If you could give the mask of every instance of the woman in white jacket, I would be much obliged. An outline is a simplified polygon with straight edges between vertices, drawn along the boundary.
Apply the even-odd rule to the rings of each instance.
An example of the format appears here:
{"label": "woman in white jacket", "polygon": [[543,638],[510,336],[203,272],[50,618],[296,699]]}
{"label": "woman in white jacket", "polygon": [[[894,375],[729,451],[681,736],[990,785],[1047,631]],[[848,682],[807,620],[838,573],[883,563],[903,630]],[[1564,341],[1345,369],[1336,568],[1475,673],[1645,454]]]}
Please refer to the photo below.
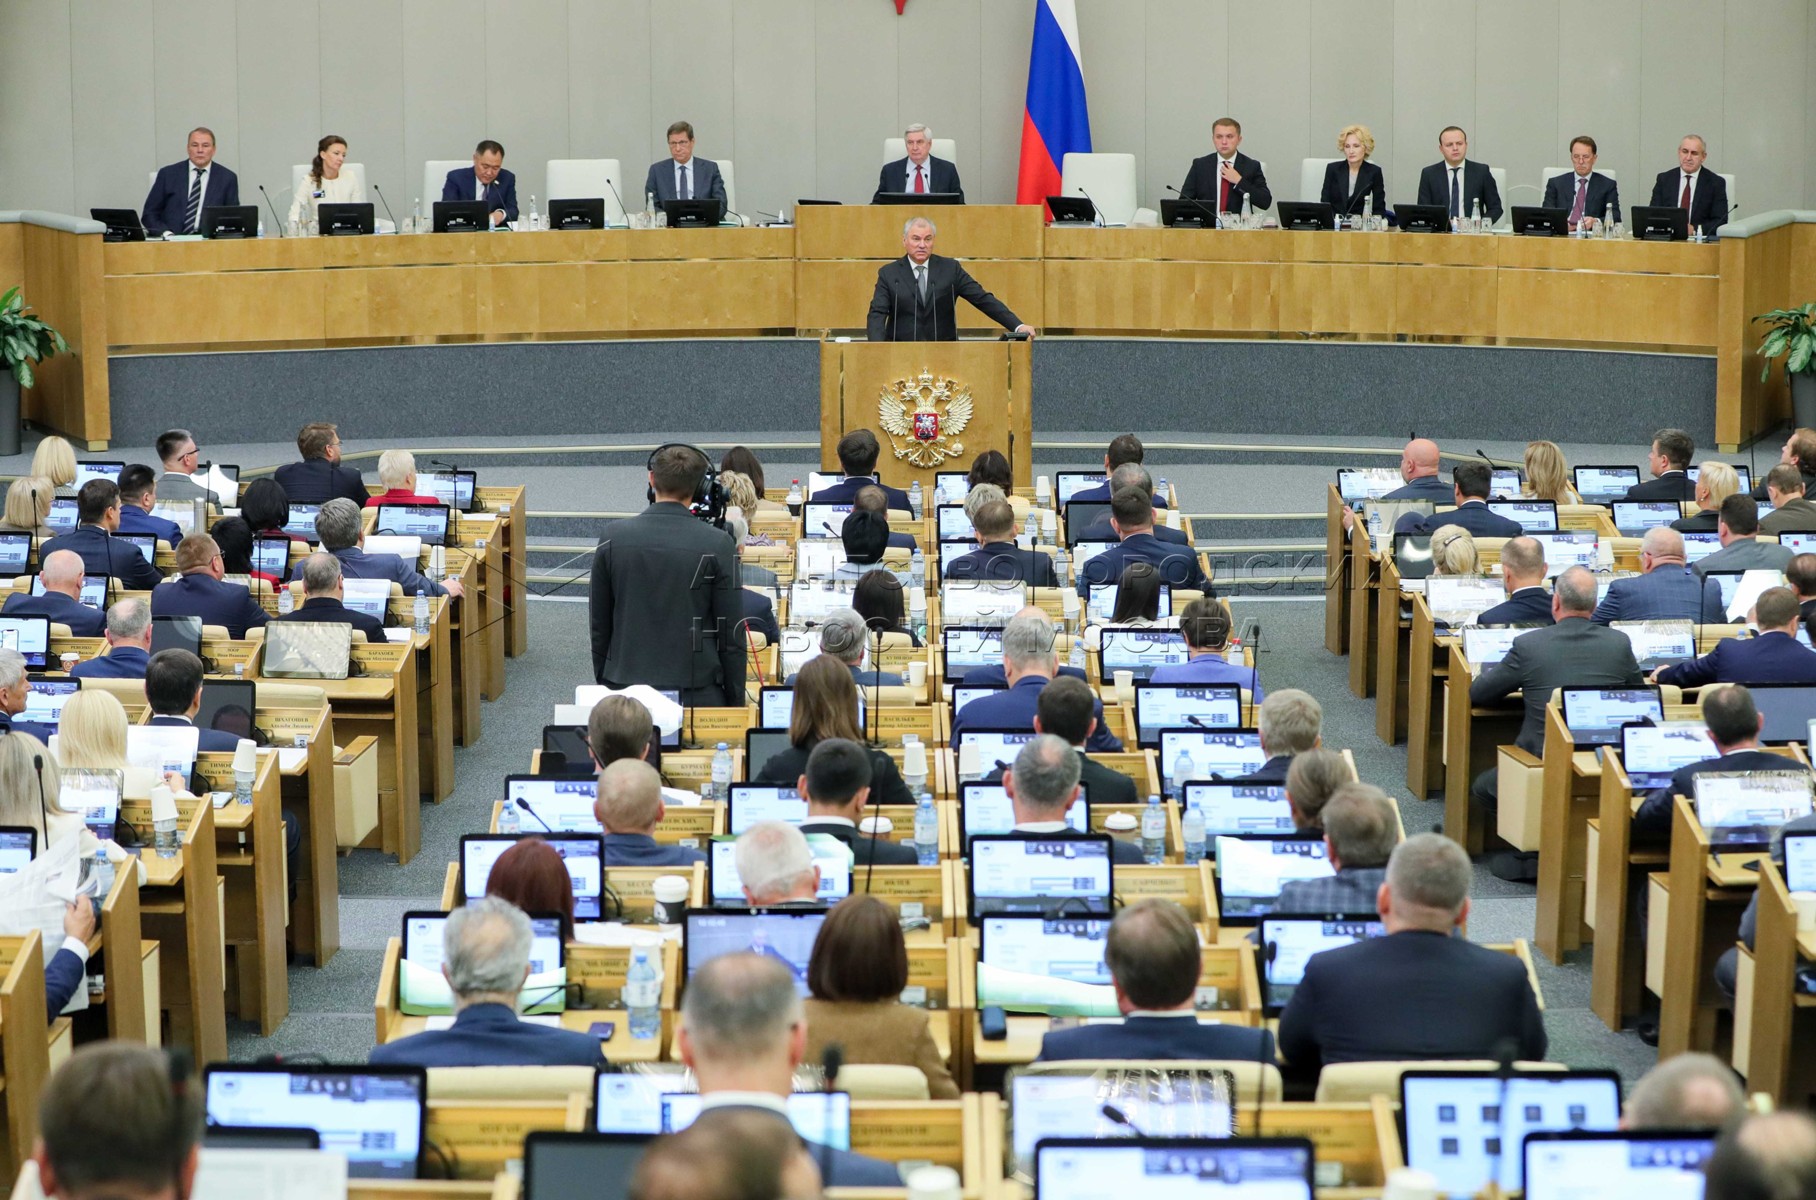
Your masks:
{"label": "woman in white jacket", "polygon": [[334,134],[322,137],[310,169],[296,190],[288,217],[288,223],[306,225],[317,219],[317,206],[322,203],[364,203],[366,199],[362,181],[350,172],[342,173],[348,149],[345,139]]}

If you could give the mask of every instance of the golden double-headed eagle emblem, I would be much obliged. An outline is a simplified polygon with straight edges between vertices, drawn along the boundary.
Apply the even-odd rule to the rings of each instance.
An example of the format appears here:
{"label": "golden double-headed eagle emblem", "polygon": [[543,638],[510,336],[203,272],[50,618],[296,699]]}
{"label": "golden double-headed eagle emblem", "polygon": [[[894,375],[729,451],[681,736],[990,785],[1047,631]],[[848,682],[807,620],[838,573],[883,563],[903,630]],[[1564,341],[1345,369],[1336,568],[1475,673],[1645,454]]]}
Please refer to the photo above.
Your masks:
{"label": "golden double-headed eagle emblem", "polygon": [[956,439],[972,419],[974,403],[969,387],[958,381],[933,375],[925,369],[917,376],[897,380],[882,391],[879,400],[879,422],[890,438],[895,457],[921,468],[934,467],[964,452],[963,444]]}

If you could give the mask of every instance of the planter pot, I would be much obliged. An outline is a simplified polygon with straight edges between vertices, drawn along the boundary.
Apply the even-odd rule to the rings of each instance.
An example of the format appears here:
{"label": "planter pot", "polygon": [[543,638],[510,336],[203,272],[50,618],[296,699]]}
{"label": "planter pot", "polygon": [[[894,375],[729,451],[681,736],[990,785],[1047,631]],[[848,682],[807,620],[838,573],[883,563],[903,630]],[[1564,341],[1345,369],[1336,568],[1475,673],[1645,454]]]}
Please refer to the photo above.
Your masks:
{"label": "planter pot", "polygon": [[0,367],[0,456],[18,455],[21,448],[21,393],[18,383],[8,369]]}
{"label": "planter pot", "polygon": [[[1790,385],[1794,424],[1800,428],[1816,428],[1816,373],[1802,372],[1790,375]],[[16,428],[16,399],[13,424]]]}

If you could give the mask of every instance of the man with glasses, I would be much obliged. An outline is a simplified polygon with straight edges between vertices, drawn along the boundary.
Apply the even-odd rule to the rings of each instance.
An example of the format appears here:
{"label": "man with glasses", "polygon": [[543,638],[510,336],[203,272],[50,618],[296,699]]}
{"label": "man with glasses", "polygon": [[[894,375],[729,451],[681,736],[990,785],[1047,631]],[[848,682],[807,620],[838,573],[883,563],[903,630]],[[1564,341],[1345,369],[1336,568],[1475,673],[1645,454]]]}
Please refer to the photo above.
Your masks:
{"label": "man with glasses", "polygon": [[320,504],[337,497],[343,497],[363,507],[370,496],[359,471],[342,465],[342,445],[336,425],[326,422],[312,422],[300,428],[296,442],[302,460],[278,467],[274,474],[275,481],[282,486],[289,500],[297,504]]}
{"label": "man with glasses", "polygon": [[1597,229],[1604,213],[1610,213],[1614,222],[1622,220],[1617,185],[1613,179],[1594,170],[1598,155],[1597,143],[1588,135],[1579,135],[1570,142],[1571,173],[1550,177],[1546,182],[1543,207],[1567,209],[1569,227],[1573,232],[1584,226],[1591,230]]}
{"label": "man with glasses", "polygon": [[659,203],[670,200],[712,199],[719,202],[719,214],[722,219],[728,207],[727,191],[718,165],[715,161],[694,157],[695,131],[688,121],[677,121],[668,127],[666,138],[671,160],[652,163],[646,178],[645,193]]}
{"label": "man with glasses", "polygon": [[246,585],[224,582],[224,561],[218,544],[207,534],[193,534],[182,539],[174,550],[179,578],[158,585],[151,592],[151,609],[153,616],[198,616],[205,625],[224,626],[234,640],[245,638],[248,628],[265,626],[269,617],[260,605],[252,599]]}
{"label": "man with glasses", "polygon": [[200,461],[199,448],[191,432],[185,429],[173,429],[164,433],[157,439],[156,448],[164,472],[155,485],[159,495],[164,501],[183,501],[206,500],[213,506],[216,497],[194,478]]}

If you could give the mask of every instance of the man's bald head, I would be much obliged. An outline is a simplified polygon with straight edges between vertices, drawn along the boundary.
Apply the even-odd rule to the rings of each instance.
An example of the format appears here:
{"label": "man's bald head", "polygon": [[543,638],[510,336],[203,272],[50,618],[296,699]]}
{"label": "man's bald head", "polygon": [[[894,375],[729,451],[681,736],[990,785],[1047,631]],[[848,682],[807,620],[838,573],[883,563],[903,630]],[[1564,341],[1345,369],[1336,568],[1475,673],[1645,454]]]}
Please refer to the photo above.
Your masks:
{"label": "man's bald head", "polygon": [[1642,539],[1641,554],[1650,560],[1645,569],[1649,571],[1659,565],[1668,564],[1683,565],[1685,554],[1684,540],[1681,533],[1666,526],[1657,526],[1647,530]]}
{"label": "man's bald head", "polygon": [[1522,587],[1542,584],[1545,577],[1547,562],[1543,547],[1534,537],[1520,536],[1509,540],[1502,549],[1501,560],[1504,577],[1515,585]]}
{"label": "man's bald head", "polygon": [[41,578],[46,590],[62,592],[73,596],[79,594],[85,571],[84,562],[76,552],[68,550],[59,550],[53,552],[44,559],[41,570]]}
{"label": "man's bald head", "polygon": [[650,764],[639,758],[621,758],[610,763],[598,773],[595,815],[608,833],[651,833],[661,819],[663,814],[660,775]]}
{"label": "man's bald head", "polygon": [[1402,476],[1409,480],[1416,478],[1435,475],[1439,469],[1440,451],[1436,443],[1428,439],[1416,438],[1408,442],[1403,451]]}

